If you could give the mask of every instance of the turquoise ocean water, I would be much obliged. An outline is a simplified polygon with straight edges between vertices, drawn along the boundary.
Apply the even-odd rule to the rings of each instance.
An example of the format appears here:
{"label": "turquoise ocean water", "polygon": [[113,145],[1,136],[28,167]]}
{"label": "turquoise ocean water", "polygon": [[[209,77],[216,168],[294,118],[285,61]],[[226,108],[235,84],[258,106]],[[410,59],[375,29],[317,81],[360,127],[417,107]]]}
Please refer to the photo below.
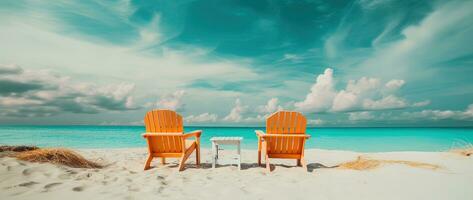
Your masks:
{"label": "turquoise ocean water", "polygon": [[[308,148],[332,149],[365,152],[396,151],[443,151],[448,149],[462,146],[473,143],[473,128],[309,128],[308,133],[313,136],[306,144]],[[116,148],[139,147],[146,147],[146,141],[140,136],[144,131],[144,127],[136,126],[0,126],[0,145],[17,145],[21,144],[36,145],[42,147],[96,148]],[[209,139],[213,136],[240,136],[244,137],[243,148],[248,149],[253,149],[257,148],[257,142],[254,130],[259,129],[264,130],[264,128],[228,127],[186,127],[186,131],[190,131],[199,129],[203,130],[202,141],[204,148],[210,148],[210,144]]]}

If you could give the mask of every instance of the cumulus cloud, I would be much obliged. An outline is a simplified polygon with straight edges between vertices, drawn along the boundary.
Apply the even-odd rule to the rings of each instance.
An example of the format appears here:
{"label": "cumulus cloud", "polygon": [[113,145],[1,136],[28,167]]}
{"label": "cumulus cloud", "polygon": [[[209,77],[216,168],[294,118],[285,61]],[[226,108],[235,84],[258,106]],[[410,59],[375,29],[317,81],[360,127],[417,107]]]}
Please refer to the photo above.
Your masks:
{"label": "cumulus cloud", "polygon": [[333,77],[333,70],[329,68],[324,71],[324,74],[318,76],[310,92],[303,101],[294,103],[294,106],[299,110],[307,112],[338,112],[356,110],[371,110],[394,109],[409,107],[409,103],[404,99],[394,95],[404,84],[406,81],[394,79],[382,84],[381,80],[377,78],[373,78],[363,77],[358,80],[349,80],[345,88],[338,91],[335,88],[335,81]]}
{"label": "cumulus cloud", "polygon": [[242,116],[247,110],[248,106],[242,105],[241,101],[239,98],[235,100],[235,104],[234,106],[228,115],[223,118],[223,121],[232,122],[240,122],[243,118],[243,116]]}
{"label": "cumulus cloud", "polygon": [[318,76],[315,83],[311,88],[310,93],[306,97],[304,101],[298,102],[295,103],[295,107],[303,111],[310,111],[315,112],[329,110],[332,105],[332,101],[336,94],[334,87],[335,84],[333,78],[333,69],[327,68],[324,73]]}
{"label": "cumulus cloud", "polygon": [[84,83],[75,83],[71,81],[66,77],[58,75],[46,70],[25,70],[19,66],[12,67],[1,65],[0,70],[0,99],[0,107],[1,115],[17,117],[26,116],[50,116],[65,112],[76,113],[97,113],[105,111],[120,111],[138,109],[133,104],[133,98],[130,94],[134,89],[134,84],[128,84],[124,83],[113,85],[99,86],[94,84]]}
{"label": "cumulus cloud", "polygon": [[385,86],[388,89],[392,90],[396,90],[402,87],[405,83],[405,81],[403,80],[399,80],[393,79],[395,80],[392,80],[386,83]]}
{"label": "cumulus cloud", "polygon": [[185,94],[185,91],[183,90],[179,90],[171,94],[167,94],[161,97],[156,104],[157,108],[162,109],[168,109],[178,111],[182,111],[184,108],[185,104],[183,104],[182,98]]}
{"label": "cumulus cloud", "polygon": [[280,104],[279,106],[279,102],[278,98],[270,98],[272,99],[268,100],[267,104],[262,106],[258,106],[257,111],[261,113],[274,113],[274,112],[283,110],[283,108]]}
{"label": "cumulus cloud", "polygon": [[199,115],[191,115],[184,118],[185,121],[191,123],[197,123],[212,122],[216,122],[218,120],[218,116],[215,114],[207,113],[203,113]]}

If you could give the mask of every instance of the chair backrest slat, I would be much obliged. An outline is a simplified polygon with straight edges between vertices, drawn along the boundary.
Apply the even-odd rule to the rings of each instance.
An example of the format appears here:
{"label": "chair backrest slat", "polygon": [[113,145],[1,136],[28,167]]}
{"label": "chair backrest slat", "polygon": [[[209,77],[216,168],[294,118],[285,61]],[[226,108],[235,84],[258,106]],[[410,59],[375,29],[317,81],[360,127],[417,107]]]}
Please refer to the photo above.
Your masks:
{"label": "chair backrest slat", "polygon": [[[182,116],[173,111],[169,110],[153,110],[148,112],[145,116],[144,120],[146,132],[161,133],[183,133]],[[183,144],[181,136],[169,136],[164,134],[159,136],[150,138],[151,147],[152,153],[182,153],[184,144]]]}
{"label": "chair backrest slat", "polygon": [[[305,134],[307,121],[305,117],[301,113],[297,112],[289,111],[280,111],[273,114],[267,118],[266,125],[266,134]],[[303,151],[302,150],[303,138],[285,137],[276,137],[268,140],[268,152],[272,153],[293,154],[297,154]]]}
{"label": "chair backrest slat", "polygon": [[267,118],[266,129],[266,133],[269,134],[305,134],[306,126],[306,119],[301,113],[292,111],[280,111],[273,114]]}

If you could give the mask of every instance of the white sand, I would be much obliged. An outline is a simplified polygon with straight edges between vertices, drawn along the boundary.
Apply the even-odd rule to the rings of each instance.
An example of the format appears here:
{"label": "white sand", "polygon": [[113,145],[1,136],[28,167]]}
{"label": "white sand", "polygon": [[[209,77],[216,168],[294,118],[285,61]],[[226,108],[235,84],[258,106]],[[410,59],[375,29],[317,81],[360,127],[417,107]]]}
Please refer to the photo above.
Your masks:
{"label": "white sand", "polygon": [[46,164],[29,163],[6,157],[0,159],[0,199],[90,199],[235,199],[361,199],[365,200],[376,199],[402,199],[429,200],[438,199],[473,200],[473,157],[463,157],[452,153],[430,152],[400,152],[363,154],[372,158],[417,161],[440,165],[444,168],[437,170],[415,168],[399,164],[385,165],[373,170],[360,171],[329,168],[339,163],[356,159],[361,153],[312,149],[306,151],[309,171],[305,171],[300,167],[294,167],[295,160],[273,160],[273,164],[278,164],[273,172],[267,173],[264,168],[256,167],[256,152],[252,150],[243,150],[243,170],[239,171],[235,166],[222,166],[216,169],[210,169],[210,154],[208,150],[203,150],[202,168],[194,168],[194,157],[190,157],[186,171],[177,172],[177,162],[174,158],[165,166],[159,165],[159,159],[153,160],[153,166],[158,166],[147,171],[142,170],[147,150],[143,149],[79,150],[86,158],[111,164],[103,169],[78,169]]}

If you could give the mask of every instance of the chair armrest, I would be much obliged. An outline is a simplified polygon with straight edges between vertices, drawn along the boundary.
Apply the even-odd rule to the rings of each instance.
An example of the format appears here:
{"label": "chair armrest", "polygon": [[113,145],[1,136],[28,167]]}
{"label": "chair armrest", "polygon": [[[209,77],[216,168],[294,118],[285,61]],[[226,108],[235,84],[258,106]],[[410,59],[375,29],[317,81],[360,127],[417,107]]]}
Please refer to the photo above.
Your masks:
{"label": "chair armrest", "polygon": [[201,133],[202,135],[202,130],[196,130],[188,133],[184,133],[184,139],[186,139],[190,137],[195,137],[196,139],[200,139]]}
{"label": "chair armrest", "polygon": [[265,132],[260,130],[255,130],[255,132],[257,136],[257,137],[261,137],[267,134],[263,133]]}
{"label": "chair armrest", "polygon": [[182,136],[182,133],[180,132],[163,133],[161,133],[151,132],[147,132],[142,134],[142,137],[146,138],[148,137],[165,136]]}
{"label": "chair armrest", "polygon": [[262,138],[277,137],[288,137],[305,138],[310,138],[310,135],[306,134],[266,134],[261,136]]}

